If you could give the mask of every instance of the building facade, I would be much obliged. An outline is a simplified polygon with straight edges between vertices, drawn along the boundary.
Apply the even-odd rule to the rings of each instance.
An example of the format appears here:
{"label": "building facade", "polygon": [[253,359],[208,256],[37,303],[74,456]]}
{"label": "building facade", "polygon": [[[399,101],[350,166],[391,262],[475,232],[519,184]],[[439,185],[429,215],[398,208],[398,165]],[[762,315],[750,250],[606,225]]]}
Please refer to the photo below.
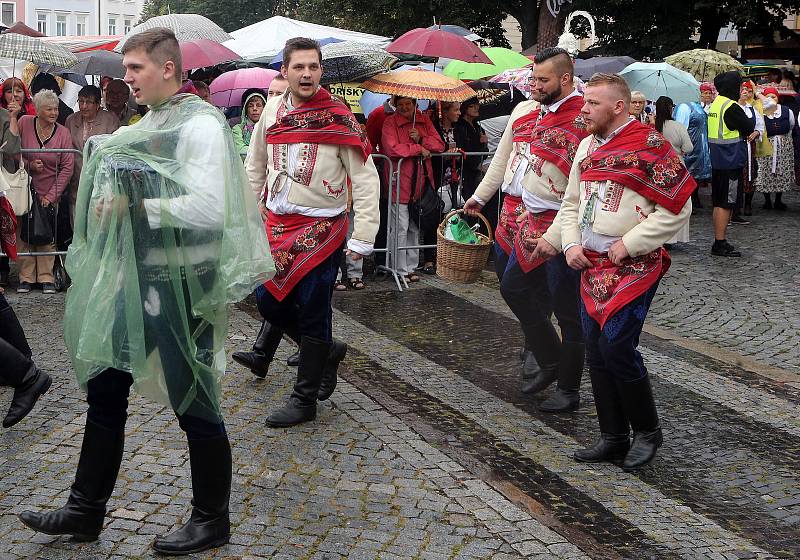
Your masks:
{"label": "building facade", "polygon": [[17,21],[22,21],[30,27],[48,36],[101,35],[123,35],[138,22],[145,0],[0,0],[0,6],[3,24],[8,26]]}

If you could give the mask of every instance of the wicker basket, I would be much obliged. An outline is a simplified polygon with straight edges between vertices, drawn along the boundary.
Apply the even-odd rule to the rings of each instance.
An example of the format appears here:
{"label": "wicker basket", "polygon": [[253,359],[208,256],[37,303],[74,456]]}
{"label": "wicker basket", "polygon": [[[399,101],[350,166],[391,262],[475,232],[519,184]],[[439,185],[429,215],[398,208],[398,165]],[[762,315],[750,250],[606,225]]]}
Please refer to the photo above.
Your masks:
{"label": "wicker basket", "polygon": [[444,229],[450,217],[459,213],[463,213],[463,208],[449,212],[437,230],[437,275],[445,279],[463,283],[473,283],[478,279],[487,262],[493,241],[491,227],[485,217],[480,214],[478,216],[486,226],[488,236],[478,233],[479,244],[462,244],[445,238]]}

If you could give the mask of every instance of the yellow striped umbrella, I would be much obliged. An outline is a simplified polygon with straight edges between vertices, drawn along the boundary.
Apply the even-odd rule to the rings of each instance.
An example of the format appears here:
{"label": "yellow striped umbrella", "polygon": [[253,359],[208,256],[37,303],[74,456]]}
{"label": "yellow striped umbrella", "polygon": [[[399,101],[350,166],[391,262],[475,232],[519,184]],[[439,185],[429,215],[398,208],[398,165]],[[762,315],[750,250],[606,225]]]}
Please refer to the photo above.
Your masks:
{"label": "yellow striped umbrella", "polygon": [[412,69],[378,74],[364,81],[362,87],[373,92],[419,99],[456,102],[460,102],[476,96],[476,92],[468,86],[459,80],[447,77],[434,72],[422,69]]}

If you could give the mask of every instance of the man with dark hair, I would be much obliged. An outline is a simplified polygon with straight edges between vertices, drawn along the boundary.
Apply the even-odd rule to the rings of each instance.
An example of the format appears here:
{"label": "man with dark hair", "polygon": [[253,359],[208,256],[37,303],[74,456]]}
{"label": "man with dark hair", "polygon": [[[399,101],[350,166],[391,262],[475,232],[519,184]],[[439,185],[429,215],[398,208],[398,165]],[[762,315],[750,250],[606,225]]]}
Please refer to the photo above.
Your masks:
{"label": "man with dark hair", "polygon": [[211,98],[209,85],[205,82],[200,80],[193,80],[192,84],[197,93],[198,96],[204,101],[211,103]]}
{"label": "man with dark hair", "polygon": [[[532,101],[520,103],[514,110],[486,175],[473,196],[464,206],[468,213],[476,213],[502,184],[506,194],[497,233],[496,266],[502,296],[520,321],[525,341],[522,391],[531,394],[540,392],[558,379],[557,391],[540,405],[541,410],[548,412],[573,411],[579,406],[579,389],[584,363],[584,346],[578,312],[578,275],[567,266],[563,256],[548,259],[557,255],[560,238],[558,228],[551,225],[561,205],[569,173],[578,144],[587,134],[579,113],[584,100],[574,86],[572,61],[564,49],[551,48],[538,52],[532,79]],[[549,319],[554,311],[561,330],[561,339]],[[544,234],[549,242],[541,242]]]}
{"label": "man with dark hair", "polygon": [[127,84],[123,80],[117,79],[113,79],[107,86],[105,90],[105,109],[118,118],[121,126],[126,126],[131,118],[137,113],[129,104],[131,92]]}
{"label": "man with dark hair", "polygon": [[90,139],[77,202],[75,235],[66,264],[73,281],[65,311],[64,334],[79,384],[86,392],[89,407],[77,471],[65,506],[49,513],[22,512],[19,519],[33,530],[52,535],[71,535],[77,540],[96,540],[103,527],[106,506],[114,488],[122,460],[130,388],[172,407],[188,440],[193,509],[189,521],[170,535],[156,538],[152,546],[158,553],[184,555],[222,546],[230,537],[229,503],[232,473],[231,449],[220,409],[220,380],[225,368],[223,346],[228,325],[227,304],[241,299],[273,271],[261,223],[229,131],[219,111],[181,87],[181,53],[173,32],[158,27],[135,36],[123,46],[126,85],[130,84],[137,102],[152,108],[137,126],[126,127],[111,136]]}
{"label": "man with dark hair", "polygon": [[[647,370],[637,349],[640,333],[660,280],[669,267],[669,256],[662,247],[688,220],[691,214],[690,195],[697,185],[669,143],[659,132],[629,115],[630,89],[619,75],[595,74],[586,85],[582,114],[590,135],[579,144],[569,176],[567,191],[555,222],[560,231],[560,240],[568,265],[581,273],[580,296],[581,317],[587,346],[589,369],[601,435],[595,446],[575,452],[575,459],[584,462],[621,461],[625,471],[637,470],[651,461],[662,442],[662,433]],[[629,440],[632,427],[633,443]]]}
{"label": "man with dark hair", "polygon": [[[276,277],[255,291],[261,316],[272,326],[266,332],[276,329],[289,335],[300,346],[300,358],[296,383],[287,404],[267,417],[267,425],[274,427],[288,427],[316,418],[317,401],[328,399],[335,389],[337,369],[346,352],[346,345],[332,339],[332,295],[342,249],[348,229],[348,181],[352,181],[352,206],[355,213],[353,233],[347,244],[347,255],[356,260],[372,253],[378,222],[378,175],[371,158],[369,144],[353,114],[319,85],[323,72],[319,44],[311,39],[295,38],[286,43],[281,71],[290,85],[285,93],[269,100],[253,133],[245,165],[252,189],[267,212],[266,227],[277,270]],[[271,336],[263,349],[260,364],[264,371],[273,357],[281,336]]]}
{"label": "man with dark hair", "polygon": [[755,130],[754,122],[749,119],[737,101],[740,94],[742,79],[738,72],[732,71],[715,76],[714,84],[719,93],[708,108],[708,142],[710,150],[712,170],[712,190],[714,242],[711,249],[712,255],[728,257],[740,257],[741,253],[726,240],[726,232],[733,210],[736,206],[740,183],[743,178],[743,169],[747,161],[747,153],[746,144],[741,140],[749,137]]}

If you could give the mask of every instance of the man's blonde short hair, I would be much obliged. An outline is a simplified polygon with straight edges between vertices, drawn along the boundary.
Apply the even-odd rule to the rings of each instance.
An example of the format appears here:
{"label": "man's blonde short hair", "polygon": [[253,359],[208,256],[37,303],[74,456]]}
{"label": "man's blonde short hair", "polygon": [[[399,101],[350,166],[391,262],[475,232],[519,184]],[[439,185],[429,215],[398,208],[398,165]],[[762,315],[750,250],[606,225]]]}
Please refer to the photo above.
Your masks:
{"label": "man's blonde short hair", "polygon": [[626,105],[629,105],[633,95],[626,81],[620,76],[616,74],[596,73],[589,80],[586,84],[586,87],[591,87],[604,85],[613,88],[623,101],[624,101]]}

